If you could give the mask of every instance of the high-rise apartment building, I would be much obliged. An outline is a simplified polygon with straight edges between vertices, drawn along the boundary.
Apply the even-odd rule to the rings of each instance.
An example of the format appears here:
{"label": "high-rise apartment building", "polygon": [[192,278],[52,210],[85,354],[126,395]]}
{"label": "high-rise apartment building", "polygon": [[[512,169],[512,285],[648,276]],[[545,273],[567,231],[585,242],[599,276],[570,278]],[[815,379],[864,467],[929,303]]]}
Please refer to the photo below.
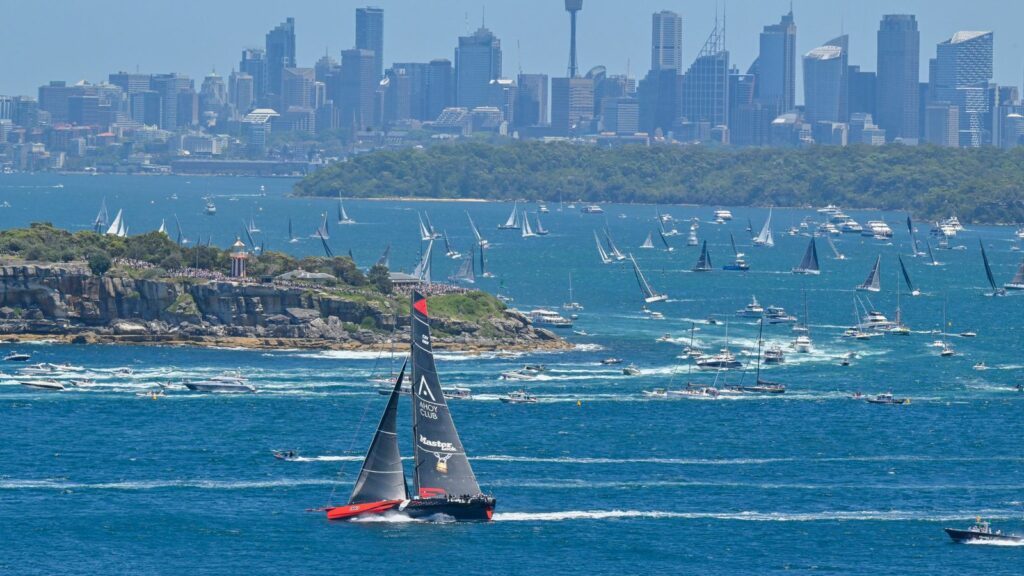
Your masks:
{"label": "high-rise apartment building", "polygon": [[804,86],[805,120],[812,125],[820,121],[837,122],[846,122],[848,118],[848,37],[844,35],[829,41],[805,54],[803,58],[804,76]]}
{"label": "high-rise apartment building", "polygon": [[674,70],[678,73],[682,73],[683,66],[682,61],[682,19],[679,14],[669,11],[662,11],[652,14],[651,61],[651,70],[659,71],[669,69]]}
{"label": "high-rise apartment building", "polygon": [[355,44],[357,49],[372,50],[374,54],[374,71],[378,79],[383,78],[384,66],[383,53],[384,41],[384,11],[380,8],[370,7],[356,9],[356,19]]}
{"label": "high-rise apartment building", "polygon": [[876,113],[874,117],[879,127],[884,128],[888,139],[918,140],[919,134],[919,94],[920,36],[915,15],[884,15],[881,21],[877,36],[877,58]]}
{"label": "high-rise apartment building", "polygon": [[488,28],[482,27],[472,35],[460,37],[458,46],[455,53],[456,105],[471,109],[475,107],[488,105],[491,81],[501,77],[502,55],[500,41]]}

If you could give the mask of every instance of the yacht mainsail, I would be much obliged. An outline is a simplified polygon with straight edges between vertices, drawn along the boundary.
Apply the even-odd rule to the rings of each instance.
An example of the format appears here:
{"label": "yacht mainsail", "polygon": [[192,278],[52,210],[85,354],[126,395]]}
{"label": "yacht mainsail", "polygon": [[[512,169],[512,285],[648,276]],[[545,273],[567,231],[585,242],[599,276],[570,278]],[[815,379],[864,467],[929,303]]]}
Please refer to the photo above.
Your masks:
{"label": "yacht mainsail", "polygon": [[106,231],[106,235],[110,235],[120,237],[127,237],[127,228],[123,216],[123,211],[119,209],[114,220]]}
{"label": "yacht mainsail", "polygon": [[104,197],[101,201],[101,206],[97,215],[94,221],[93,229],[98,235],[108,224],[109,216]]}
{"label": "yacht mainsail", "polygon": [[450,258],[457,258],[461,257],[461,254],[453,249],[448,236],[446,230],[445,230],[442,235],[444,242],[446,252],[446,256]]}
{"label": "yacht mainsail", "polygon": [[593,233],[597,249],[602,263],[604,264],[608,264],[612,262],[612,259],[609,257],[601,243],[601,242],[595,230]]}
{"label": "yacht mainsail", "polygon": [[1007,294],[1005,290],[997,286],[990,264],[987,254],[984,248],[983,242],[979,239],[979,246],[980,246],[987,279],[993,292],[992,295],[998,296]]}
{"label": "yacht mainsail", "polygon": [[328,224],[327,212],[323,212],[322,215],[321,223],[311,236],[315,238],[319,238],[322,240],[326,240],[330,239],[329,229]]}
{"label": "yacht mainsail", "polygon": [[865,281],[857,287],[857,290],[875,292],[880,292],[880,260],[881,256],[880,255],[876,257],[876,261],[871,271]]}
{"label": "yacht mainsail", "polygon": [[295,243],[299,240],[294,236],[293,229],[292,220],[289,216],[288,223],[288,235],[290,243]]}
{"label": "yacht mainsail", "polygon": [[653,249],[654,247],[652,236],[653,235],[649,232],[644,242],[640,247],[642,249]]}
{"label": "yacht mainsail", "polygon": [[458,269],[450,278],[450,280],[472,284],[475,283],[474,261],[475,259],[475,249],[472,249],[470,253],[463,259],[462,263]]}
{"label": "yacht mainsail", "polygon": [[482,247],[489,243],[487,240],[483,238],[478,228],[475,224],[473,220],[467,210],[466,214],[472,231],[478,245]]}
{"label": "yacht mainsail", "polygon": [[158,229],[158,233],[162,234],[166,236],[167,236],[165,221],[163,218],[160,225]]}
{"label": "yacht mainsail", "polygon": [[1010,283],[1004,284],[1004,289],[1015,290],[1024,290],[1024,261],[1023,259],[1017,270],[1015,275]]}
{"label": "yacht mainsail", "polygon": [[413,309],[411,325],[412,359],[411,386],[413,425],[414,465],[414,478],[415,494],[422,498],[468,495],[479,495],[481,491],[455,426],[440,384],[433,355],[426,298],[414,290],[412,295]]}
{"label": "yacht mainsail", "polygon": [[392,500],[408,500],[409,496],[399,448],[397,432],[397,413],[401,390],[408,361],[407,359],[402,367],[365,458],[348,504],[351,505]]}
{"label": "yacht mainsail", "polygon": [[845,260],[845,255],[839,252],[830,235],[826,235],[826,240],[834,255],[834,258],[838,260]]}
{"label": "yacht mainsail", "polygon": [[695,272],[702,272],[711,271],[713,268],[707,247],[707,240],[703,240],[701,251],[698,261],[692,270]]}
{"label": "yacht mainsail", "polygon": [[338,224],[354,224],[356,221],[350,218],[344,206],[343,200],[339,195],[338,216]]}
{"label": "yacht mainsail", "polygon": [[667,300],[668,296],[654,291],[644,276],[631,253],[628,257],[632,263],[635,275],[644,298],[645,303],[652,303]]}
{"label": "yacht mainsail", "polygon": [[668,242],[665,233],[659,230],[659,236],[667,252],[673,252],[674,248]]}
{"label": "yacht mainsail", "polygon": [[913,296],[918,296],[921,294],[920,290],[916,289],[913,284],[911,280],[908,272],[904,262],[901,255],[898,258],[903,278],[905,281],[910,294]]}
{"label": "yacht mainsail", "polygon": [[429,241],[433,239],[432,234],[424,223],[422,216],[418,213],[419,226],[420,234],[421,241]]}
{"label": "yacht mainsail", "polygon": [[544,228],[543,224],[540,218],[540,214],[539,212],[534,216],[536,217],[537,227],[535,233],[540,236],[545,236],[550,232]]}
{"label": "yacht mainsail", "polygon": [[384,251],[378,260],[377,259],[376,265],[385,267],[389,267],[389,260],[391,245],[389,242],[386,246]]}
{"label": "yacht mainsail", "polygon": [[418,278],[420,281],[428,284],[431,283],[431,258],[434,241],[430,239],[426,249],[420,261],[414,270],[412,275]]}
{"label": "yacht mainsail", "polygon": [[521,236],[525,238],[538,236],[533,231],[530,225],[529,219],[524,210],[522,215],[521,222]]}
{"label": "yacht mainsail", "polygon": [[176,242],[179,246],[188,243],[188,240],[184,238],[179,219],[175,213],[174,218],[176,226]]}
{"label": "yacht mainsail", "polygon": [[816,275],[820,274],[820,269],[815,239],[812,237],[809,243],[802,260],[799,266],[793,269],[793,273],[801,274]]}
{"label": "yacht mainsail", "polygon": [[772,247],[774,246],[774,241],[771,228],[772,214],[772,209],[770,208],[768,216],[759,234],[753,241],[754,244],[759,246]]}
{"label": "yacht mainsail", "polygon": [[913,226],[913,224],[910,216],[908,214],[906,221],[907,226],[912,242],[912,248],[914,257],[920,256],[922,254],[919,248],[919,246]]}
{"label": "yacht mainsail", "polygon": [[440,234],[438,233],[430,220],[429,215],[425,210],[423,216],[426,224],[426,228],[428,231],[431,239],[435,239],[439,238]]}
{"label": "yacht mainsail", "polygon": [[521,227],[518,220],[519,215],[518,204],[515,200],[512,211],[505,223],[498,226],[499,229],[516,229]]}
{"label": "yacht mainsail", "polygon": [[609,231],[606,227],[604,231],[606,240],[608,247],[608,254],[616,260],[622,261],[627,257],[621,253],[613,241]]}

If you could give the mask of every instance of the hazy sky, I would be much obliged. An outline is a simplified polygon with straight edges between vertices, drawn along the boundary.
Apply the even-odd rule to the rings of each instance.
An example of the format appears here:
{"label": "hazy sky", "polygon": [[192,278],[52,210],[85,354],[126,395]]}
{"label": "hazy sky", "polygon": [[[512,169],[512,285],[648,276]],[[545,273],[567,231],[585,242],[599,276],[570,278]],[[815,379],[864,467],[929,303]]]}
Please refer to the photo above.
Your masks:
{"label": "hazy sky", "polygon": [[[3,2],[3,28],[0,37],[0,94],[35,94],[38,86],[52,79],[101,81],[116,70],[186,73],[196,79],[197,90],[202,77],[213,68],[225,75],[237,64],[242,47],[263,45],[265,32],[290,15],[296,18],[298,59],[301,66],[311,66],[327,49],[336,59],[340,50],[354,45],[354,9],[367,3],[336,0],[25,0]],[[440,57],[452,58],[458,36],[476,29],[486,8],[486,24],[502,40],[504,76],[513,76],[519,70],[565,76],[568,60],[568,17],[560,0],[374,0],[385,12],[385,65],[395,61],[425,61]],[[1024,3],[1013,0],[793,0],[800,54],[845,31],[850,34],[850,63],[875,71],[875,34],[883,13],[916,13],[922,40],[922,80],[927,80],[927,59],[935,55],[935,44],[958,30],[991,30],[995,32],[995,81],[1019,86],[1024,72],[1021,33]],[[684,22],[684,61],[691,62],[712,28],[716,10],[726,5],[727,42],[732,62],[745,71],[756,55],[759,30],[788,10],[789,0],[586,0],[579,17],[578,50],[581,70],[603,63],[613,73],[629,72],[640,78],[650,66],[650,13],[668,8],[682,14]]]}

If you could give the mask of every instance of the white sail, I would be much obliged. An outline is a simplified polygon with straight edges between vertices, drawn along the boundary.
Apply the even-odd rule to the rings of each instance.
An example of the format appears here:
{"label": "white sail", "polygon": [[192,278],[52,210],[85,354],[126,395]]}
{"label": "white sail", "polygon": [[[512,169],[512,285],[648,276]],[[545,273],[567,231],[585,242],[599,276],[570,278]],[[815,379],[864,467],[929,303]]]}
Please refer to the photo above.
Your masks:
{"label": "white sail", "polygon": [[654,291],[644,276],[631,253],[628,257],[632,263],[635,275],[644,298],[645,303],[652,303],[667,300],[668,296]]}
{"label": "white sail", "polygon": [[355,222],[347,213],[342,199],[339,196],[339,224],[354,224]]}
{"label": "white sail", "polygon": [[865,281],[857,287],[857,290],[875,292],[880,292],[880,254],[876,259],[876,261],[871,271]]}
{"label": "white sail", "polygon": [[163,219],[162,218],[161,223],[158,232],[162,234],[167,235],[165,224],[165,220]]}
{"label": "white sail", "polygon": [[116,215],[114,221],[110,225],[106,232],[106,235],[122,236],[123,226],[123,211],[119,209]]}
{"label": "white sail", "polygon": [[1024,261],[1023,259],[1017,270],[1015,275],[1010,283],[1004,284],[1004,288],[1014,290],[1024,290]]}
{"label": "white sail", "polygon": [[652,236],[653,235],[649,232],[644,243],[639,248],[646,249],[653,249],[654,247]]}
{"label": "white sail", "polygon": [[774,247],[774,241],[771,228],[772,214],[772,210],[770,207],[769,214],[759,235],[754,239],[753,244],[768,247]]}
{"label": "white sail", "polygon": [[534,237],[536,236],[531,227],[528,218],[524,212],[522,216],[521,223],[521,235],[523,238]]}
{"label": "white sail", "polygon": [[467,210],[466,214],[468,219],[474,236],[478,245],[481,246],[486,246],[489,242],[483,238],[478,228],[475,224],[473,220]]}
{"label": "white sail", "polygon": [[836,260],[845,260],[845,255],[839,252],[831,237],[831,236],[826,235],[826,240],[832,251]]}
{"label": "white sail", "polygon": [[433,245],[433,240],[429,240],[429,242],[421,260],[413,271],[412,275],[418,278],[422,282],[430,284],[431,280],[431,256]]}
{"label": "white sail", "polygon": [[603,264],[611,264],[612,260],[605,251],[597,234],[595,230],[593,233],[599,256]]}
{"label": "white sail", "polygon": [[429,241],[433,239],[432,235],[424,223],[422,216],[418,214],[419,225],[421,241]]}
{"label": "white sail", "polygon": [[622,254],[615,244],[607,228],[606,227],[605,232],[606,240],[608,244],[608,253],[615,259],[620,261],[626,259],[626,256]]}
{"label": "white sail", "polygon": [[518,210],[518,203],[519,202],[515,201],[512,211],[505,223],[498,228],[513,229],[519,227],[518,218],[519,211]]}

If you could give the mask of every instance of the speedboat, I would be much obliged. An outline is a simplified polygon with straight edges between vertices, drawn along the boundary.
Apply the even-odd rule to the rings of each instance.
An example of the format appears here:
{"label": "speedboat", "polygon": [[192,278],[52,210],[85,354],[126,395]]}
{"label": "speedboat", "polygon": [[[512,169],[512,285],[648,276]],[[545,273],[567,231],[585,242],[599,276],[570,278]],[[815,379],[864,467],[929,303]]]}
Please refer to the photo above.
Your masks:
{"label": "speedboat", "polygon": [[641,370],[634,364],[630,364],[622,369],[623,374],[627,376],[635,376],[641,374]]}
{"label": "speedboat", "polygon": [[257,389],[253,386],[240,380],[236,380],[222,377],[215,377],[207,380],[192,382],[183,382],[183,385],[191,391],[199,392],[220,393],[255,393]]}
{"label": "speedboat", "polygon": [[962,337],[967,338],[972,338],[977,336],[978,335],[974,332],[966,331],[965,332],[961,332],[959,335]]}
{"label": "speedboat", "polygon": [[43,390],[56,391],[62,391],[66,390],[65,386],[61,383],[52,379],[41,379],[39,380],[27,380],[19,381],[19,385]]}
{"label": "speedboat", "polygon": [[949,535],[952,540],[957,543],[963,543],[975,541],[986,542],[1024,543],[1024,536],[1009,534],[1004,534],[1000,531],[993,531],[987,521],[984,521],[979,517],[974,525],[966,529],[944,528],[945,532]]}
{"label": "speedboat", "polygon": [[581,212],[585,214],[600,214],[604,212],[604,211],[600,206],[595,204],[590,204],[592,205],[587,205],[582,208]]}
{"label": "speedboat", "polygon": [[622,359],[613,357],[609,357],[601,360],[599,364],[606,365],[615,365],[620,364],[624,361]]}
{"label": "speedboat", "polygon": [[873,404],[900,405],[911,403],[909,398],[899,398],[895,397],[890,393],[883,393],[875,396],[866,398],[866,402]]}
{"label": "speedboat", "polygon": [[983,371],[989,369],[984,361],[976,363],[973,367],[973,369],[977,371]]}
{"label": "speedboat", "polygon": [[742,309],[737,311],[737,316],[748,318],[761,318],[764,314],[765,310],[757,301],[756,297],[752,297],[752,301]]}
{"label": "speedboat", "polygon": [[519,403],[535,403],[538,401],[537,397],[524,389],[520,389],[509,393],[506,395],[500,397],[501,402],[506,403],[518,404]]}
{"label": "speedboat", "polygon": [[644,397],[655,398],[667,398],[668,394],[665,388],[656,388],[652,390],[647,390],[643,391]]}
{"label": "speedboat", "polygon": [[537,373],[520,369],[501,373],[500,378],[504,380],[533,380],[537,378]]}
{"label": "speedboat", "polygon": [[296,461],[299,457],[295,451],[291,450],[275,450],[271,452],[275,458],[280,460],[287,461]]}
{"label": "speedboat", "polygon": [[8,354],[3,357],[4,361],[25,362],[31,359],[31,354],[21,353],[15,351]]}
{"label": "speedboat", "polygon": [[658,342],[666,342],[670,343],[672,342],[672,338],[670,334],[666,333],[655,340]]}

